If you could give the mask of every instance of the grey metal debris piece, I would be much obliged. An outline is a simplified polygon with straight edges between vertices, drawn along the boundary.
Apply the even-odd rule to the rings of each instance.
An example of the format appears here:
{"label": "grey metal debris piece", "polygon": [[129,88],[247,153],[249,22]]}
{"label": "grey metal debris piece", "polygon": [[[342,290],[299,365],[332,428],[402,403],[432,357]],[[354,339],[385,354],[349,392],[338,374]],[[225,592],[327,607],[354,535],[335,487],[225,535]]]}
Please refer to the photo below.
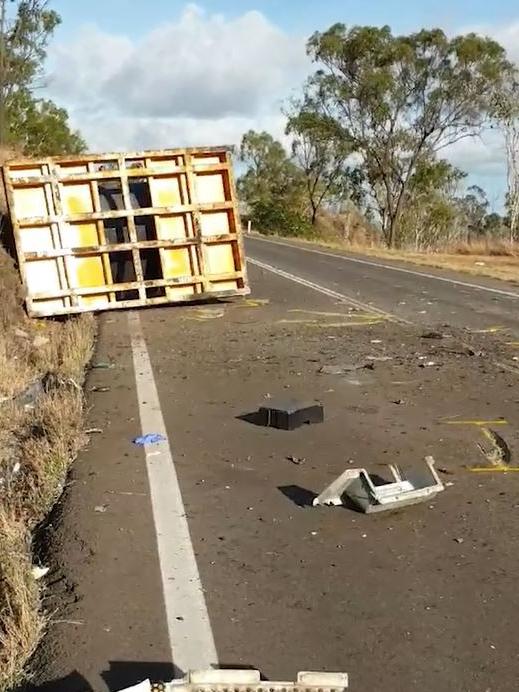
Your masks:
{"label": "grey metal debris piece", "polygon": [[361,468],[346,470],[325,489],[313,502],[313,506],[324,505],[338,506],[343,504],[343,499],[345,495],[360,509],[366,513],[388,510],[419,503],[431,498],[445,489],[435,469],[433,457],[425,457],[428,472],[418,471],[410,471],[404,476],[399,468],[394,465],[388,465],[394,480],[380,484],[376,484],[365,469]]}
{"label": "grey metal debris piece", "polygon": [[318,672],[299,672],[295,682],[261,681],[259,670],[239,670],[218,669],[202,671],[192,671],[186,677],[157,685],[153,685],[148,681],[127,689],[122,692],[152,692],[159,689],[165,692],[306,692],[316,691],[323,692],[343,692],[348,689],[348,675],[344,673]]}

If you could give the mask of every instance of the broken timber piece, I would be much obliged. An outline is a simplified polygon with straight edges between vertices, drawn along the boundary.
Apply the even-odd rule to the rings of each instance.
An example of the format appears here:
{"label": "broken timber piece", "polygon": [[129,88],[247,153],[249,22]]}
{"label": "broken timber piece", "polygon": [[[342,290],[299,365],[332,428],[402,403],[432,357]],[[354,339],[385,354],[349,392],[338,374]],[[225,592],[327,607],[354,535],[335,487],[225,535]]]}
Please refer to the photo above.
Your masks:
{"label": "broken timber piece", "polygon": [[259,670],[243,670],[217,669],[216,670],[192,671],[186,677],[177,679],[170,682],[153,684],[148,680],[121,692],[268,692],[343,692],[348,689],[348,675],[344,673],[320,672],[299,672],[295,682],[262,681]]}
{"label": "broken timber piece", "polygon": [[429,499],[445,489],[434,467],[434,458],[429,456],[425,459],[429,473],[411,471],[404,477],[397,466],[388,465],[394,480],[390,482],[376,484],[365,469],[348,469],[329,485],[313,502],[313,506],[324,505],[338,506],[343,504],[343,499],[345,495],[361,510],[366,513],[388,510],[419,503]]}
{"label": "broken timber piece", "polygon": [[272,427],[285,430],[293,430],[305,424],[313,424],[322,423],[324,419],[324,412],[322,404],[310,403],[303,403],[292,401],[272,403],[268,406],[261,406],[258,412],[259,424],[268,427]]}

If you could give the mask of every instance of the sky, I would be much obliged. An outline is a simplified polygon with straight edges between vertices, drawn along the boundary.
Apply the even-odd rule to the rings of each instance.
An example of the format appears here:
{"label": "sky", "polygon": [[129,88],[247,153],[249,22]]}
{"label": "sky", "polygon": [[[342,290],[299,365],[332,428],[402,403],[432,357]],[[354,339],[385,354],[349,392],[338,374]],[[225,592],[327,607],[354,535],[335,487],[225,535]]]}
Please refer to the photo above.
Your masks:
{"label": "sky", "polygon": [[[305,53],[305,41],[316,30],[322,30],[338,21],[350,24],[390,25],[395,32],[402,33],[437,25],[452,34],[474,29],[498,39],[509,51],[510,57],[519,62],[519,3],[515,0],[440,0],[425,3],[414,0],[199,0],[195,4],[174,0],[50,0],[50,4],[63,18],[49,48],[45,94],[69,110],[72,124],[80,129],[92,151],[133,150],[203,145],[238,144],[242,134],[249,129],[264,129],[280,139],[284,136],[284,119],[280,109],[289,97],[296,96],[312,67]],[[505,184],[503,148],[494,131],[477,140],[465,140],[447,153],[451,161],[469,173],[468,184],[481,184],[487,191],[492,209],[501,209]]]}

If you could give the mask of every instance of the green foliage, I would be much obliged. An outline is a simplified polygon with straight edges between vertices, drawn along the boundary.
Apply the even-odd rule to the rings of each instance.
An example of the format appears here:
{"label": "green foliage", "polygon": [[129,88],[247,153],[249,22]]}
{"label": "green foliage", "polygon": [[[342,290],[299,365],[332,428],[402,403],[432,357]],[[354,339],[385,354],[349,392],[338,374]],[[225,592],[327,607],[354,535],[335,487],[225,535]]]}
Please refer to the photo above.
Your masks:
{"label": "green foliage", "polygon": [[59,14],[48,8],[46,0],[0,0],[0,144],[7,144],[21,150],[25,155],[40,155],[79,154],[87,148],[81,136],[70,128],[66,111],[48,100],[35,98],[33,91],[41,75],[49,40],[60,21]]}
{"label": "green foliage", "polygon": [[300,204],[303,188],[303,179],[300,170],[289,159],[281,143],[273,139],[271,135],[266,132],[249,131],[242,138],[239,155],[241,161],[247,165],[247,172],[238,180],[238,186],[241,196],[250,204],[275,198],[282,198],[292,204]]}
{"label": "green foliage", "polygon": [[472,34],[450,38],[440,29],[425,30],[406,36],[394,36],[389,27],[354,27],[350,29],[341,24],[336,24],[323,33],[316,32],[308,42],[308,52],[320,68],[311,79],[309,87],[319,102],[319,109],[335,121],[337,129],[360,156],[372,206],[376,210],[387,244],[392,245],[406,205],[411,204],[415,185],[420,181],[422,161],[431,161],[443,147],[476,133],[491,110],[494,95],[514,74],[514,69],[507,60],[504,49],[493,40]]}
{"label": "green foliage", "polygon": [[301,170],[289,159],[281,143],[276,141],[269,133],[249,131],[243,136],[240,148],[240,160],[247,165],[247,170],[238,181],[238,190],[241,197],[249,206],[253,223],[261,230],[289,235],[303,234],[306,221],[305,216],[304,177]]}
{"label": "green foliage", "polygon": [[314,229],[307,216],[292,208],[286,205],[282,199],[273,199],[271,200],[261,200],[256,202],[251,205],[251,216],[255,225],[262,233],[269,234],[276,234],[284,236],[309,237],[313,235]]}
{"label": "green foliage", "polygon": [[16,98],[12,99],[8,110],[9,140],[14,142],[24,153],[36,156],[58,155],[65,154],[80,154],[86,150],[86,144],[79,133],[70,128],[67,111],[57,106],[51,100],[35,100],[28,91],[17,91]]}
{"label": "green foliage", "polygon": [[489,204],[485,191],[477,185],[469,187],[466,194],[458,200],[459,209],[464,218],[468,237],[481,235],[485,233],[486,229],[486,221]]}
{"label": "green foliage", "polygon": [[[4,9],[4,23],[2,27],[4,56],[2,63],[3,71],[2,86],[4,93],[7,98],[20,88],[29,88],[40,74],[42,65],[45,58],[48,42],[54,31],[61,21],[59,16],[55,11],[48,9],[46,0],[19,0],[18,2],[1,0],[1,5]],[[14,4],[14,11],[12,18],[7,15]]]}

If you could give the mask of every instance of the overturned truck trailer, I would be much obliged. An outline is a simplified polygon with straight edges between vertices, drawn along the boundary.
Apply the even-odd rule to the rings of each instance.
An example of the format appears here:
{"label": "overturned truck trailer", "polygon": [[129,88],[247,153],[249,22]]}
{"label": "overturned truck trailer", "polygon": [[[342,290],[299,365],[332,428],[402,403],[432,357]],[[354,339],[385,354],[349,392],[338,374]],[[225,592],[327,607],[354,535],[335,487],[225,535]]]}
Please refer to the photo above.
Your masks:
{"label": "overturned truck trailer", "polygon": [[3,167],[3,176],[14,242],[30,316],[46,316],[180,302],[249,294],[229,147],[181,149],[120,154],[11,161]]}

